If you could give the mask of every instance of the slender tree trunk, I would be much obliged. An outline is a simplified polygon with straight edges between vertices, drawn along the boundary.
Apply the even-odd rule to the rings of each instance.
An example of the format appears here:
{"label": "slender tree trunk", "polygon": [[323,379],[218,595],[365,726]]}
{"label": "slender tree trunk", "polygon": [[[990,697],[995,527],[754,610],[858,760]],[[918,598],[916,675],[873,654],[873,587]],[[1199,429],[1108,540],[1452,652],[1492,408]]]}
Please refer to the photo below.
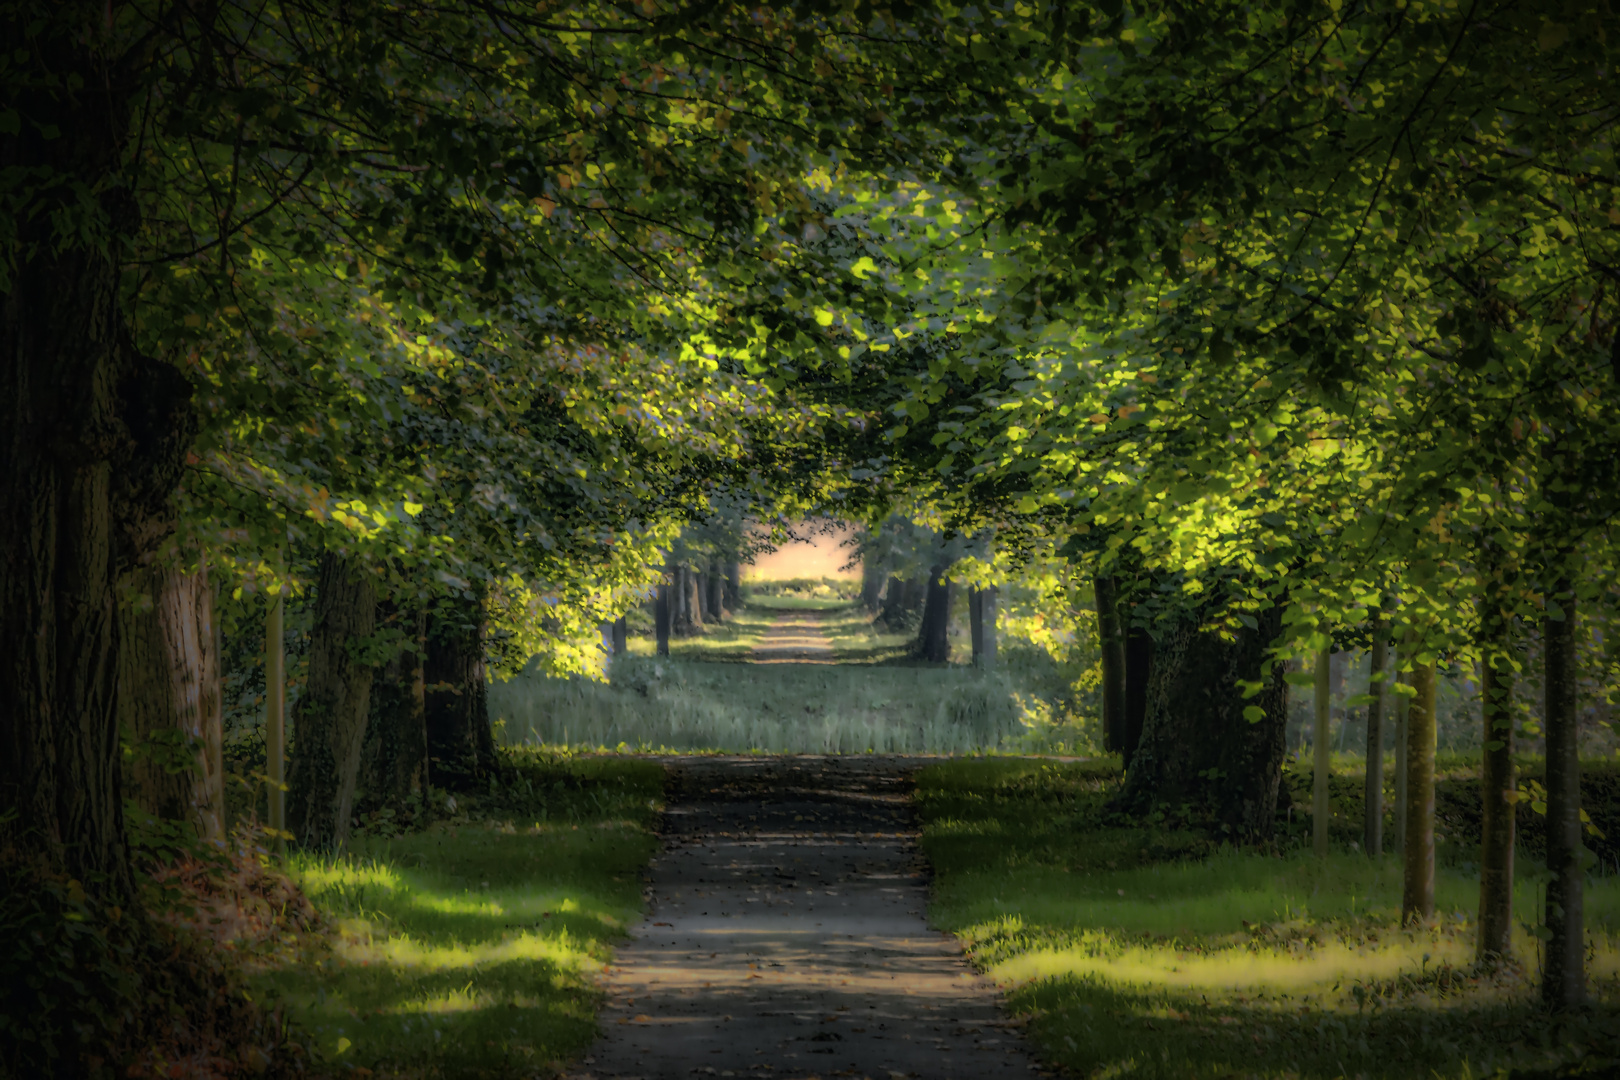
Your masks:
{"label": "slender tree trunk", "polygon": [[1318,858],[1327,856],[1330,810],[1330,782],[1331,770],[1330,741],[1331,675],[1332,651],[1330,646],[1319,650],[1315,658],[1314,679],[1313,774],[1313,851]]}
{"label": "slender tree trunk", "polygon": [[367,795],[399,808],[413,793],[421,793],[429,781],[425,693],[426,615],[399,611],[390,604],[378,605],[384,622],[394,624],[407,634],[409,648],[402,648],[378,670],[373,681],[360,784]]}
{"label": "slender tree trunk", "polygon": [[931,663],[946,663],[949,658],[948,628],[952,584],[945,577],[946,566],[937,563],[930,569],[922,619],[914,646],[915,653],[922,659]]}
{"label": "slender tree trunk", "polygon": [[487,708],[487,685],[483,647],[484,617],[482,602],[476,598],[459,600],[447,611],[442,607],[429,622],[425,663],[425,718],[430,764],[436,786],[463,787],[488,775],[499,767]]}
{"label": "slender tree trunk", "polygon": [[[1394,748],[1394,827],[1392,835],[1395,852],[1405,853],[1408,813],[1408,734],[1411,698],[1401,693],[1394,698],[1395,717]],[[1397,685],[1411,686],[1411,673],[1397,671]],[[1402,655],[1398,659],[1397,666],[1406,659]]]}
{"label": "slender tree trunk", "polygon": [[1547,867],[1549,875],[1544,922],[1551,934],[1546,946],[1542,993],[1543,1002],[1554,1008],[1570,1008],[1585,1001],[1583,881],[1578,744],[1576,602],[1568,578],[1556,581],[1547,599],[1563,608],[1560,614],[1550,611],[1543,625],[1544,664],[1547,816]]}
{"label": "slender tree trunk", "polygon": [[370,703],[373,669],[355,659],[354,646],[374,633],[377,602],[369,578],[347,557],[328,551],[321,558],[314,622],[310,638],[308,680],[295,708],[293,749],[289,779],[289,829],[305,847],[324,850],[341,847],[347,837]]}
{"label": "slender tree trunk", "polygon": [[[1145,725],[1124,786],[1113,806],[1124,812],[1142,815],[1159,805],[1190,805],[1237,838],[1267,837],[1273,829],[1285,753],[1286,691],[1281,665],[1272,664],[1268,678],[1263,674],[1269,645],[1281,632],[1281,608],[1275,608],[1259,616],[1259,630],[1243,630],[1231,643],[1187,620],[1168,631],[1153,656]],[[1259,695],[1245,700],[1239,682],[1266,678]],[[1260,721],[1251,723],[1243,711],[1252,704],[1262,710]]]}
{"label": "slender tree trunk", "polygon": [[1098,625],[1101,675],[1102,719],[1104,750],[1111,752],[1121,752],[1123,748],[1126,705],[1125,688],[1125,640],[1119,615],[1116,582],[1111,576],[1097,575],[1094,580],[1094,591]]}
{"label": "slender tree trunk", "polygon": [[[655,619],[656,655],[667,658],[670,654],[670,640],[672,632],[673,614],[672,592],[673,584],[665,579],[658,584],[656,594],[654,615]],[[673,576],[671,572],[666,571],[666,578]]]}
{"label": "slender tree trunk", "polygon": [[[279,592],[270,599],[270,608],[266,622],[266,727],[267,761],[267,813],[269,827],[279,832],[286,832],[285,782],[286,778],[286,690],[284,624],[284,595]],[[277,837],[277,847],[283,847],[284,838]]]}
{"label": "slender tree trunk", "polygon": [[118,714],[120,727],[130,732],[141,752],[127,772],[128,794],[143,810],[158,817],[192,822],[202,838],[220,842],[225,833],[222,712],[213,595],[205,567],[189,574],[158,564],[128,574],[126,584],[136,595],[121,606],[118,669]]}
{"label": "slender tree trunk", "polygon": [[701,592],[699,574],[693,569],[689,567],[686,572],[686,589],[685,598],[688,632],[694,635],[701,635],[703,631],[704,615],[702,609],[700,597]]}
{"label": "slender tree trunk", "polygon": [[1126,631],[1125,648],[1125,705],[1121,752],[1123,766],[1128,772],[1132,767],[1133,761],[1144,732],[1148,708],[1150,680],[1153,674],[1155,647],[1153,639],[1146,631],[1139,628],[1131,628]]}
{"label": "slender tree trunk", "polygon": [[1368,857],[1375,858],[1382,855],[1383,828],[1383,718],[1385,697],[1383,675],[1387,667],[1387,646],[1382,625],[1375,622],[1370,654],[1369,695],[1372,699],[1367,706],[1366,763],[1364,793],[1364,821],[1363,846]]}
{"label": "slender tree trunk", "polygon": [[1497,613],[1482,612],[1483,630],[1481,676],[1481,697],[1483,720],[1481,873],[1477,952],[1480,960],[1507,960],[1512,950],[1516,780],[1513,761],[1512,670],[1508,655],[1507,622]]}
{"label": "slender tree trunk", "polygon": [[1410,700],[1407,725],[1406,833],[1405,837],[1402,918],[1403,923],[1427,922],[1433,918],[1435,901],[1434,778],[1436,742],[1434,666],[1418,662],[1418,646],[1415,635],[1411,638],[1414,657],[1412,668],[1412,686],[1418,692]]}
{"label": "slender tree trunk", "polygon": [[982,606],[980,590],[971,586],[968,591],[969,626],[970,636],[971,662],[975,667],[980,666],[983,647],[983,631]]}
{"label": "slender tree trunk", "polygon": [[620,616],[613,621],[611,628],[611,639],[612,653],[615,660],[628,654],[628,625],[626,616]]}

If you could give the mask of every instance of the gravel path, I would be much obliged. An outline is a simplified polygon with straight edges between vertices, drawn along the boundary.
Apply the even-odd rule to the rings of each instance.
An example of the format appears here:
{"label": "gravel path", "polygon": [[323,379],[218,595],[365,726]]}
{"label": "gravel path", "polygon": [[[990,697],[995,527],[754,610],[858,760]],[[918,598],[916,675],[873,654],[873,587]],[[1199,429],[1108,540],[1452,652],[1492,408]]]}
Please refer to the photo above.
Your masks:
{"label": "gravel path", "polygon": [[867,1077],[877,1080],[1029,1076],[1038,1071],[1016,1026],[1003,1020],[995,987],[970,969],[953,939],[925,925],[926,871],[914,847],[916,833],[907,796],[918,758],[797,756],[766,758],[671,758],[665,848],[650,867],[650,913],[605,975],[604,1033],[576,1077],[661,1080],[713,1075],[760,1078]]}

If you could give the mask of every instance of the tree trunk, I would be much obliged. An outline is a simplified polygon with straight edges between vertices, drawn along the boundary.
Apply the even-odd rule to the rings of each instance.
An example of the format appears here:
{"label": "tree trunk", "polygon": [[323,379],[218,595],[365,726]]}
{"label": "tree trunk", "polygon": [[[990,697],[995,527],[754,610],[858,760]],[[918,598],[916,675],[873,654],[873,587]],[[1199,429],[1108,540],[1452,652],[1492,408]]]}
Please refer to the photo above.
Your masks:
{"label": "tree trunk", "polygon": [[970,619],[973,641],[973,662],[975,666],[985,670],[992,670],[996,667],[998,646],[997,632],[998,604],[998,589],[994,585],[987,589],[973,589],[969,595]]}
{"label": "tree trunk", "polygon": [[1384,683],[1380,677],[1387,669],[1387,646],[1382,625],[1375,623],[1370,658],[1369,695],[1372,699],[1367,706],[1366,763],[1364,790],[1364,817],[1363,846],[1368,857],[1379,857],[1382,853],[1383,823],[1383,728]]}
{"label": "tree trunk", "polygon": [[1411,638],[1413,651],[1412,684],[1417,693],[1410,701],[1406,726],[1407,742],[1405,795],[1406,799],[1402,923],[1427,922],[1433,918],[1435,901],[1434,780],[1436,742],[1434,666],[1418,662],[1416,635]]}
{"label": "tree trunk", "polygon": [[[1394,851],[1404,853],[1406,838],[1408,810],[1407,790],[1408,772],[1408,730],[1411,699],[1401,693],[1394,698],[1395,720],[1394,745],[1395,749],[1393,806],[1394,810],[1393,834]],[[1397,685],[1411,686],[1411,673],[1397,671],[1396,679]],[[1396,668],[1405,660],[1404,656],[1398,656]]]}
{"label": "tree trunk", "polygon": [[425,659],[426,615],[399,611],[390,604],[378,605],[382,623],[394,625],[406,633],[408,647],[401,648],[377,671],[373,682],[365,741],[363,747],[360,786],[369,797],[398,808],[414,793],[421,793],[429,782],[428,755],[425,714]]}
{"label": "tree trunk", "polygon": [[[654,614],[656,642],[656,655],[667,658],[670,654],[670,640],[672,632],[673,612],[672,594],[673,584],[665,579],[657,585]],[[666,577],[671,576],[670,572],[666,570]]]}
{"label": "tree trunk", "polygon": [[1483,721],[1481,862],[1477,954],[1481,961],[1503,960],[1511,956],[1515,825],[1515,780],[1513,759],[1513,672],[1509,655],[1508,622],[1498,604],[1488,597],[1481,613],[1481,697]]}
{"label": "tree trunk", "polygon": [[126,770],[127,793],[144,811],[161,818],[190,821],[202,838],[221,843],[225,835],[221,693],[213,598],[205,567],[191,574],[158,565],[136,569],[125,580],[135,595],[119,607],[118,724],[135,739],[137,758]]}
{"label": "tree trunk", "polygon": [[1097,575],[1094,580],[1094,594],[1098,625],[1101,677],[1103,744],[1105,752],[1121,752],[1124,741],[1123,733],[1125,712],[1125,641],[1120,624],[1116,584],[1111,576]]}
{"label": "tree trunk", "polygon": [[740,611],[742,606],[740,571],[740,564],[731,561],[726,567],[724,606],[730,611]]}
{"label": "tree trunk", "polygon": [[906,626],[907,616],[910,611],[908,589],[908,583],[896,576],[890,576],[884,594],[883,605],[878,620],[891,631],[903,630]]}
{"label": "tree trunk", "polygon": [[1331,761],[1330,753],[1331,685],[1332,648],[1328,646],[1319,650],[1315,659],[1314,675],[1313,774],[1313,852],[1318,857],[1326,857],[1328,849]]}
{"label": "tree trunk", "polygon": [[481,600],[459,599],[447,608],[442,606],[429,621],[424,669],[425,685],[425,722],[431,771],[436,786],[461,789],[497,770],[498,762],[487,708],[487,685],[483,646],[484,616]]}
{"label": "tree trunk", "polygon": [[615,660],[628,654],[628,625],[626,616],[620,616],[614,620],[611,626],[611,639],[612,655]]}
{"label": "tree trunk", "polygon": [[703,634],[704,615],[701,602],[700,575],[691,567],[686,568],[685,614],[688,632],[693,635]]}
{"label": "tree trunk", "polygon": [[329,551],[321,559],[314,618],[310,639],[308,679],[295,707],[288,804],[289,829],[303,846],[324,851],[341,847],[347,837],[369,709],[373,670],[355,657],[354,646],[374,633],[377,603],[369,578],[347,557]]}
{"label": "tree trunk", "polygon": [[700,626],[705,623],[718,621],[718,617],[710,602],[710,576],[705,572],[694,572],[695,621]]}
{"label": "tree trunk", "polygon": [[1145,727],[1149,696],[1149,681],[1152,676],[1155,651],[1155,643],[1147,632],[1139,628],[1131,628],[1126,631],[1125,644],[1125,706],[1122,730],[1123,740],[1121,748],[1123,767],[1128,771],[1131,767]]}
{"label": "tree trunk", "polygon": [[1548,597],[1549,610],[1555,602],[1563,611],[1550,611],[1543,623],[1547,810],[1546,820],[1548,881],[1544,922],[1551,935],[1546,944],[1542,997],[1545,1004],[1558,1009],[1574,1007],[1585,1001],[1583,883],[1578,740],[1576,629],[1576,602],[1568,578],[1556,582]]}
{"label": "tree trunk", "polygon": [[[1242,630],[1231,643],[1187,620],[1171,629],[1154,652],[1144,728],[1123,788],[1113,808],[1143,816],[1159,805],[1190,805],[1234,837],[1267,837],[1273,828],[1286,746],[1286,689],[1281,664],[1269,663],[1267,649],[1281,631],[1281,607],[1262,613],[1257,630]],[[1244,700],[1239,682],[1265,679],[1260,694]],[[1260,719],[1252,723],[1243,713],[1247,706],[1260,707]]]}
{"label": "tree trunk", "polygon": [[[38,854],[82,881],[96,881],[100,899],[116,903],[132,889],[124,831],[115,691],[117,656],[116,577],[154,552],[174,524],[170,501],[195,432],[190,385],[174,368],[137,354],[129,338],[118,302],[120,268],[113,257],[68,246],[84,242],[56,235],[52,213],[17,221],[10,291],[0,297],[0,840]],[[102,191],[115,239],[135,226],[111,177],[117,165],[130,102],[96,51],[93,31],[43,38],[41,64],[53,80],[32,83],[12,105],[29,118],[17,133],[0,136],[0,160],[14,170],[40,169],[75,180],[61,191]],[[35,124],[61,129],[48,139]]]}
{"label": "tree trunk", "polygon": [[875,614],[880,610],[886,577],[883,573],[880,565],[874,565],[863,561],[862,574],[861,604],[869,614]]}
{"label": "tree trunk", "polygon": [[951,584],[945,576],[946,566],[936,563],[930,570],[922,618],[913,649],[919,657],[928,663],[947,663],[949,658],[948,634],[951,596]]}
{"label": "tree trunk", "polygon": [[[266,696],[267,814],[269,827],[282,833],[286,831],[285,780],[286,719],[285,690],[284,594],[279,592],[270,601],[270,608],[266,622]],[[284,837],[277,837],[278,849],[284,846]]]}
{"label": "tree trunk", "polygon": [[709,621],[716,623],[723,623],[726,610],[724,602],[724,583],[722,578],[718,573],[712,572],[706,575],[708,590],[708,611],[706,615]]}

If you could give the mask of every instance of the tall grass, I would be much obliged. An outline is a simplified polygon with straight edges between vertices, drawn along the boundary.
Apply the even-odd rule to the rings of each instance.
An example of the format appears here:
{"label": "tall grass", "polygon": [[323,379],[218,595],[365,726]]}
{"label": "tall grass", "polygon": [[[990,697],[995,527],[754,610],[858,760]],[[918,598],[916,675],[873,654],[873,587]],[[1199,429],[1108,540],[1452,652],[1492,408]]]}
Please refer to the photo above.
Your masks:
{"label": "tall grass", "polygon": [[600,747],[680,751],[704,750],[821,753],[872,752],[942,754],[1020,748],[1027,732],[1013,684],[1004,676],[962,668],[940,668],[778,664],[760,666],[646,658],[632,655],[616,661],[611,681],[549,679],[532,672],[490,687],[490,708],[506,745]]}

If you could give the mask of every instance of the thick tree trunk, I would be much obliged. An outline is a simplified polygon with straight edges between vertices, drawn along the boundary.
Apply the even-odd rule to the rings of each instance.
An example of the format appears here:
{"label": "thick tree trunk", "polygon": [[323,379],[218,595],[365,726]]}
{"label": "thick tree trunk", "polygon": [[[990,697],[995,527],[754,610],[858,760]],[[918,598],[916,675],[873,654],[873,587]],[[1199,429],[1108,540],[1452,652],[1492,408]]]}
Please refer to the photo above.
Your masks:
{"label": "thick tree trunk", "polygon": [[613,657],[617,659],[628,654],[628,625],[626,616],[620,616],[613,621],[611,629],[611,641]]}
{"label": "thick tree trunk", "polygon": [[688,631],[691,635],[699,635],[703,634],[704,615],[700,598],[701,591],[699,575],[693,568],[686,568],[685,615]]}
{"label": "thick tree trunk", "polygon": [[[115,692],[117,653],[116,576],[155,550],[174,523],[169,497],[178,485],[195,428],[188,383],[170,366],[139,356],[129,339],[118,303],[119,269],[113,257],[61,246],[83,242],[55,235],[51,213],[18,221],[10,292],[0,298],[0,839],[41,855],[80,880],[97,882],[99,897],[114,903],[132,889],[124,832]],[[0,164],[24,171],[37,168],[75,179],[61,191],[103,191],[114,237],[126,234],[133,224],[110,177],[117,166],[129,102],[95,52],[93,30],[42,39],[45,55],[33,59],[54,78],[34,83],[14,105],[29,119],[16,134],[0,136]],[[61,133],[46,139],[35,124],[57,126]]]}
{"label": "thick tree trunk", "polygon": [[[667,658],[670,654],[670,640],[672,632],[673,614],[674,607],[672,599],[673,584],[668,580],[659,582],[656,592],[654,611],[656,646],[656,655]],[[666,576],[673,576],[671,572],[666,572]]]}
{"label": "thick tree trunk", "polygon": [[710,603],[711,596],[710,589],[710,575],[705,572],[694,571],[695,620],[699,625],[719,621],[714,607]]}
{"label": "thick tree trunk", "polygon": [[136,758],[126,769],[127,793],[145,812],[161,818],[190,821],[202,838],[218,842],[225,838],[222,708],[213,596],[205,568],[189,574],[158,564],[133,571],[124,579],[130,594],[120,608],[118,666],[118,723],[134,739]]}
{"label": "thick tree trunk", "polygon": [[1557,581],[1548,598],[1562,607],[1562,618],[1548,617],[1543,621],[1547,813],[1546,817],[1548,881],[1544,922],[1551,935],[1546,945],[1542,992],[1543,1002],[1554,1008],[1570,1008],[1585,1001],[1583,882],[1578,741],[1576,630],[1576,602],[1568,579]]}
{"label": "thick tree trunk", "polygon": [[740,564],[733,562],[726,565],[724,605],[728,610],[735,611],[741,610],[742,604],[741,589]]}
{"label": "thick tree trunk", "polygon": [[718,573],[712,572],[706,575],[708,600],[706,617],[710,622],[719,623],[723,622],[726,611],[723,594],[724,590],[724,583],[722,578]]}
{"label": "thick tree trunk", "polygon": [[[1195,624],[1186,621],[1169,630],[1154,653],[1144,728],[1124,787],[1113,806],[1118,810],[1143,816],[1161,804],[1176,807],[1187,804],[1237,838],[1267,837],[1273,829],[1285,753],[1286,688],[1280,664],[1271,664],[1269,678],[1263,674],[1269,645],[1281,632],[1281,608],[1275,608],[1259,616],[1259,629],[1241,631],[1235,641],[1226,642],[1215,632],[1199,632]],[[1244,700],[1239,682],[1265,678],[1260,694]],[[1263,711],[1258,722],[1251,722],[1243,713],[1251,705]]]}
{"label": "thick tree trunk", "polygon": [[359,785],[368,797],[398,808],[413,794],[423,792],[430,779],[426,730],[425,679],[426,618],[423,614],[397,611],[392,604],[380,604],[380,623],[397,627],[405,633],[409,648],[402,648],[377,670],[373,682]]}
{"label": "thick tree trunk", "polygon": [[1436,740],[1434,666],[1416,662],[1417,644],[1413,639],[1412,685],[1417,694],[1410,700],[1406,727],[1407,741],[1405,794],[1406,798],[1402,923],[1427,922],[1433,918],[1435,899],[1434,780]]}
{"label": "thick tree trunk", "polygon": [[1330,646],[1319,650],[1316,656],[1313,677],[1314,701],[1313,734],[1313,852],[1318,857],[1325,857],[1328,852],[1331,762],[1330,751],[1330,726],[1332,650]]}
{"label": "thick tree trunk", "polygon": [[1125,693],[1125,641],[1119,616],[1116,584],[1111,576],[1099,575],[1094,578],[1094,591],[1100,651],[1103,747],[1107,752],[1121,752],[1124,743]]}
{"label": "thick tree trunk", "polygon": [[997,611],[998,589],[993,586],[987,589],[971,589],[969,593],[969,609],[973,656],[973,664],[981,669],[990,670],[995,668],[997,657]]}
{"label": "thick tree trunk", "polygon": [[310,634],[308,679],[295,708],[288,802],[289,830],[303,846],[324,851],[341,847],[347,837],[369,710],[374,670],[357,659],[353,648],[374,633],[377,603],[370,580],[350,558],[328,551],[321,558],[313,627]]}
{"label": "thick tree trunk", "polygon": [[913,648],[917,656],[929,663],[947,663],[949,658],[948,634],[952,585],[945,576],[946,566],[937,563],[930,569],[922,619]]}
{"label": "thick tree trunk", "polygon": [[1139,628],[1129,628],[1125,636],[1125,679],[1121,753],[1123,766],[1128,771],[1131,767],[1145,727],[1149,696],[1149,681],[1152,676],[1155,652],[1154,640],[1146,631]]}
{"label": "thick tree trunk", "polygon": [[488,714],[486,672],[483,647],[484,615],[481,600],[464,598],[438,610],[429,621],[424,669],[426,726],[431,772],[436,786],[460,788],[485,777],[499,766]]}
{"label": "thick tree trunk", "polygon": [[1369,695],[1372,699],[1367,707],[1366,762],[1364,789],[1364,815],[1363,846],[1368,857],[1379,857],[1382,853],[1383,825],[1383,744],[1384,682],[1380,677],[1387,669],[1387,644],[1382,626],[1375,623],[1370,658]]}

